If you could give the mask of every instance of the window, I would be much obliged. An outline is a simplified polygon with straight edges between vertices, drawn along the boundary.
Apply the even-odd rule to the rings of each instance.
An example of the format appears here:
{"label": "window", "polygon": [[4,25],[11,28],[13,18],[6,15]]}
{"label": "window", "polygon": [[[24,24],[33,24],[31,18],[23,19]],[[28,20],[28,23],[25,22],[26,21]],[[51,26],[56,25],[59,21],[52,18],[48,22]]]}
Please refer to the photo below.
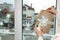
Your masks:
{"label": "window", "polygon": [[26,20],[26,14],[21,15],[24,17],[21,19]]}
{"label": "window", "polygon": [[32,23],[31,19],[32,21],[31,17],[30,20],[28,17],[27,22],[27,23],[31,24]]}
{"label": "window", "polygon": [[23,11],[26,11],[26,7],[23,7]]}

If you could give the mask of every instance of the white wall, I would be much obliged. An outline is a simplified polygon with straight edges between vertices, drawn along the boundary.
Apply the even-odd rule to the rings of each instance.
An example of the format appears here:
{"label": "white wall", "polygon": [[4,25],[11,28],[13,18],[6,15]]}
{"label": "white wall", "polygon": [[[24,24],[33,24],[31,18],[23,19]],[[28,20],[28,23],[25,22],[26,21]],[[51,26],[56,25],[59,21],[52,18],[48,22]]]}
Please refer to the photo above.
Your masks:
{"label": "white wall", "polygon": [[60,33],[60,25],[57,24],[60,24],[60,0],[57,0],[57,10],[58,12],[56,16],[56,33]]}
{"label": "white wall", "polygon": [[14,0],[15,2],[15,40],[22,40],[22,0]]}

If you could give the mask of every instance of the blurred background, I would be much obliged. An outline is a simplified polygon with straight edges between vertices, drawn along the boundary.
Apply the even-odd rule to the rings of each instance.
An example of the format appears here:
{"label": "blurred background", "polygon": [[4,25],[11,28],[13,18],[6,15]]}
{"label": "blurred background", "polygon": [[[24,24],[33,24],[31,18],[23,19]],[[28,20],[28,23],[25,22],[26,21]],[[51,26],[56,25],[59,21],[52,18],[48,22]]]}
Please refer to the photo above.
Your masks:
{"label": "blurred background", "polygon": [[0,40],[14,40],[14,0],[0,0]]}

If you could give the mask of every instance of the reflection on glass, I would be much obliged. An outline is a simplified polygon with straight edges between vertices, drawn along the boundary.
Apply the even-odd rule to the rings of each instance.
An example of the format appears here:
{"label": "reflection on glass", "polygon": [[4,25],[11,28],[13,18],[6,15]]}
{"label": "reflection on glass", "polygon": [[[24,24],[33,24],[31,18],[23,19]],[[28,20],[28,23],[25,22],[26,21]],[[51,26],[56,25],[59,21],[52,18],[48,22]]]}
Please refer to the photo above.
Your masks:
{"label": "reflection on glass", "polygon": [[[36,37],[36,33],[34,32],[34,25],[35,25],[37,19],[39,21],[37,22],[38,26],[44,26],[44,28],[46,28],[47,30],[44,31],[46,31],[49,30],[49,32],[47,34],[43,33],[43,38],[44,40],[50,40],[55,33],[56,30],[55,29],[56,29],[56,24],[55,23],[56,23],[56,16],[51,17],[53,18],[53,21],[50,20],[50,16],[46,16],[46,15],[44,16],[42,12],[42,18],[38,19],[37,16],[41,16],[41,15],[39,15],[39,13],[41,14],[40,12],[41,12],[41,10],[44,10],[47,9],[50,6],[51,8],[52,4],[48,6],[48,4],[50,4],[51,2],[53,2],[52,0],[51,2],[48,2],[46,0],[47,4],[44,3],[45,1],[42,1],[42,0],[36,0],[35,1],[33,0],[31,1],[31,0],[23,0],[23,7],[22,8],[24,9],[22,10],[23,14],[22,14],[22,30],[23,30],[23,40],[38,40],[38,38]],[[50,29],[48,29],[47,25],[50,24],[51,26]],[[56,7],[55,5],[52,6]],[[43,5],[41,5],[42,3]],[[38,27],[37,29],[39,29]],[[30,5],[30,4],[32,4]],[[56,1],[56,0],[55,0]],[[44,3],[44,4],[43,3]],[[50,14],[49,14],[50,15]],[[37,25],[36,25],[37,26]]]}
{"label": "reflection on glass", "polygon": [[[15,0],[10,1],[10,2],[6,0],[2,0],[4,1],[0,1],[0,40],[14,40],[14,31],[15,33],[14,26],[14,3],[13,5],[14,1]],[[2,35],[1,36],[1,34],[2,34]]]}
{"label": "reflection on glass", "polygon": [[50,22],[48,17],[42,16],[42,18],[37,20],[39,21],[39,26],[43,26],[46,27],[48,23],[49,25],[50,23]]}

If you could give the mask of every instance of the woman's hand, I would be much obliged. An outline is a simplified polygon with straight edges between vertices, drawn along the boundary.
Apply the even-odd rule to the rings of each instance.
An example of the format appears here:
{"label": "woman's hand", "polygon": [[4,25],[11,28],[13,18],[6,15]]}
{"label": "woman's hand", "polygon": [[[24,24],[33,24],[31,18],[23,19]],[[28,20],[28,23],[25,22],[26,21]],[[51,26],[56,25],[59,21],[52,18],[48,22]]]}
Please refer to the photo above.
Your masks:
{"label": "woman's hand", "polygon": [[[42,32],[44,31],[42,31],[43,29],[44,28],[40,28],[41,31],[38,30],[37,27],[34,27],[34,30],[39,38],[40,37],[42,36]],[[54,15],[58,12],[53,8],[55,7],[51,7],[46,10],[47,11],[53,13]]]}
{"label": "woman's hand", "polygon": [[37,35],[37,37],[41,37],[42,36],[42,32],[40,27],[40,31],[36,28],[38,27],[34,27],[34,30]]}
{"label": "woman's hand", "polygon": [[49,8],[48,7],[47,11],[52,13],[55,14],[58,12],[56,10],[53,6]]}

